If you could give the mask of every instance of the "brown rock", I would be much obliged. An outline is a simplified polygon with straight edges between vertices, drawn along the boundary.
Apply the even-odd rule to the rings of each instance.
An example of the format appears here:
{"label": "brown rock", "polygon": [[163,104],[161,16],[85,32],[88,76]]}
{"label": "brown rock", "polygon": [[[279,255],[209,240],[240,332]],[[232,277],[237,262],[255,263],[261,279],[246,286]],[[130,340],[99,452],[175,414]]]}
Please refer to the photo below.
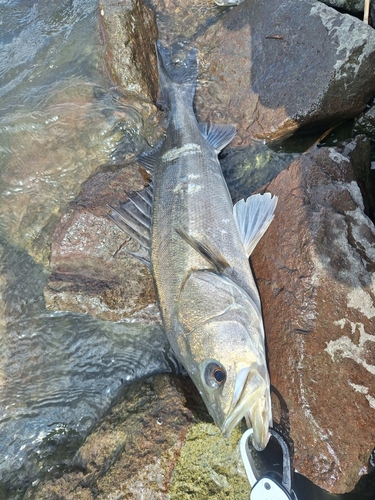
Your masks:
{"label": "brown rock", "polygon": [[[295,446],[295,468],[318,485],[334,493],[349,492],[365,472],[375,439],[374,419],[375,409],[374,377],[375,373],[374,337],[375,325],[375,229],[373,223],[363,213],[364,207],[361,193],[356,182],[352,162],[332,147],[313,150],[300,157],[267,186],[267,190],[279,198],[275,219],[255,250],[252,261],[262,300],[268,350],[271,383],[280,393],[287,410],[281,413],[279,401],[273,397],[274,418],[288,427]],[[357,150],[364,146],[359,138],[355,143]]]}
{"label": "brown rock", "polygon": [[81,193],[61,219],[53,236],[51,251],[50,266],[52,273],[44,292],[47,307],[56,310],[67,310],[75,312],[86,312],[103,319],[116,320],[124,319],[131,316],[143,320],[157,320],[158,312],[155,303],[154,289],[151,276],[147,268],[136,259],[126,253],[124,249],[136,250],[137,245],[123,234],[106,216],[108,209],[106,204],[116,205],[120,201],[125,201],[127,197],[126,193],[142,189],[145,182],[136,163],[129,163],[121,169],[115,167],[104,170],[91,178],[83,185]]}
{"label": "brown rock", "polygon": [[116,0],[102,0],[99,5],[101,33],[105,42],[107,67],[112,78],[127,94],[152,100],[156,99],[158,88],[158,80],[156,64],[155,42],[158,37],[155,15],[153,11],[140,0],[127,0],[123,3]]}
{"label": "brown rock", "polygon": [[81,446],[65,472],[54,478],[44,480],[39,485],[30,486],[24,498],[28,500],[59,499],[63,500],[120,498],[153,500],[198,498],[202,500],[220,500],[224,498],[249,499],[249,486],[240,462],[237,444],[241,431],[236,432],[229,438],[223,438],[206,412],[203,402],[190,379],[165,375],[151,378],[128,387],[124,396],[100,422]]}
{"label": "brown rock", "polygon": [[12,135],[12,141],[9,146],[12,151],[11,159],[2,169],[0,181],[4,202],[0,208],[0,213],[4,229],[4,237],[12,244],[28,251],[36,261],[47,264],[48,260],[51,235],[62,213],[79,192],[81,184],[98,169],[98,164],[104,163],[110,160],[109,150],[115,148],[116,140],[111,133],[111,127],[104,118],[103,114],[98,112],[92,101],[92,88],[86,85],[73,86],[73,90],[63,90],[56,95],[46,109],[41,109],[37,115],[32,114],[16,116],[12,126],[17,132]]}
{"label": "brown rock", "polygon": [[[375,92],[372,68],[375,61],[375,31],[354,17],[342,14],[327,6],[313,0],[300,0],[297,7],[293,0],[271,0],[267,3],[248,0],[234,8],[223,8],[198,0],[188,2],[181,0],[151,0],[152,11],[139,0],[128,0],[124,3],[107,0],[100,5],[102,31],[106,45],[107,62],[110,74],[128,95],[143,103],[155,101],[158,89],[154,40],[158,37],[166,44],[184,52],[187,43],[199,47],[199,71],[196,104],[198,120],[237,124],[238,135],[233,144],[246,146],[253,137],[271,141],[284,139],[300,129],[326,129],[360,113]],[[141,113],[150,117],[155,110],[151,108]],[[155,15],[158,22],[157,34]]]}
{"label": "brown rock", "polygon": [[299,129],[309,127],[309,131],[323,127],[327,130],[333,123],[338,123],[361,112],[375,92],[375,82],[372,72],[375,56],[375,34],[373,29],[353,17],[341,14],[317,1],[272,0],[265,2],[246,1],[231,10],[216,23],[209,27],[193,43],[200,49],[200,70],[196,106],[199,119],[236,123],[238,136],[233,144],[246,144],[251,137],[273,141],[287,137]]}

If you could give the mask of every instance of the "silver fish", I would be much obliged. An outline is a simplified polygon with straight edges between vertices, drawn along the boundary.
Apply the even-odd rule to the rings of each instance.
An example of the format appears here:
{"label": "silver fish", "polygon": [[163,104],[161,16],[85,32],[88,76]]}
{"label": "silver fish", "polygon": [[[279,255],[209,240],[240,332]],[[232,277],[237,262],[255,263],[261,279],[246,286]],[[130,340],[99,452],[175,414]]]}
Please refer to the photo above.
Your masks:
{"label": "silver fish", "polygon": [[129,202],[112,208],[110,216],[123,230],[140,244],[140,250],[132,254],[148,266],[151,270],[166,334],[174,351],[194,382],[217,426],[227,436],[244,416],[253,428],[253,442],[257,449],[264,449],[269,439],[268,429],[272,422],[269,377],[266,364],[264,332],[259,294],[249,264],[249,255],[272,221],[277,199],[269,194],[252,196],[237,203],[234,207],[218,161],[218,152],[231,142],[235,134],[235,125],[215,125],[197,122],[193,108],[197,74],[197,49],[191,49],[183,62],[173,63],[170,51],[157,42],[159,76],[162,92],[170,112],[164,141],[153,152],[140,154],[138,160],[152,175],[151,185]]}

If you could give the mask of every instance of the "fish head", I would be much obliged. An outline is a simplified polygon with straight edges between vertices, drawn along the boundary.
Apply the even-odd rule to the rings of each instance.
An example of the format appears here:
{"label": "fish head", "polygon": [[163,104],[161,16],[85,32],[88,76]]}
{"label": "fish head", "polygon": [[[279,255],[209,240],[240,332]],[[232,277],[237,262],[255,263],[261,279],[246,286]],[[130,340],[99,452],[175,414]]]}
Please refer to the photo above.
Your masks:
{"label": "fish head", "polygon": [[[270,392],[270,384],[265,355],[263,323],[259,308],[241,288],[220,276],[210,276],[206,273],[205,277],[196,275],[193,290],[195,294],[189,294],[189,305],[191,312],[188,328],[181,337],[178,348],[181,360],[200,393],[210,414],[224,435],[229,435],[242,418],[246,418],[253,428],[253,443],[256,449],[261,450],[265,448],[269,439],[269,428],[272,423]],[[205,313],[202,307],[203,297],[198,293],[205,289]],[[187,319],[188,309],[183,311]],[[196,283],[203,277],[205,282]],[[195,300],[200,308],[194,306]]]}

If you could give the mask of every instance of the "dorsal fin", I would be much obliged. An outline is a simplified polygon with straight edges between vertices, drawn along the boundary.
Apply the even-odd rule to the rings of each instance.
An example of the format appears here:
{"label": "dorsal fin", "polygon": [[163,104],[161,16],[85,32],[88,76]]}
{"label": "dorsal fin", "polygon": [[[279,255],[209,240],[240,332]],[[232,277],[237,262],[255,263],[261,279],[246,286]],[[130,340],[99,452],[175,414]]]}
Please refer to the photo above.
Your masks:
{"label": "dorsal fin", "polygon": [[125,251],[137,258],[149,267],[151,266],[150,261],[150,250],[151,228],[152,210],[153,198],[152,185],[139,192],[135,192],[131,198],[126,203],[121,203],[115,207],[108,205],[112,212],[106,215],[115,222],[118,227],[140,244],[140,249],[136,252]]}
{"label": "dorsal fin", "polygon": [[152,175],[154,171],[158,156],[158,150],[150,150],[152,151],[142,153],[140,154],[136,157],[136,161],[146,169],[148,173]]}
{"label": "dorsal fin", "polygon": [[218,271],[222,273],[226,268],[230,267],[226,259],[220,252],[207,242],[203,241],[199,241],[195,238],[188,234],[182,229],[177,228],[175,229],[179,236],[190,245]]}
{"label": "dorsal fin", "polygon": [[159,159],[159,152],[164,142],[165,137],[159,141],[151,150],[141,153],[136,157],[136,161],[142,165],[148,172],[148,173],[152,175],[155,169],[157,162]]}
{"label": "dorsal fin", "polygon": [[248,256],[250,256],[255,247],[271,223],[274,217],[274,211],[278,200],[277,196],[273,196],[269,193],[262,194],[251,195],[246,201],[242,199],[234,205],[233,210],[234,215],[241,239]]}
{"label": "dorsal fin", "polygon": [[236,133],[236,129],[235,125],[229,124],[223,124],[225,125],[217,124],[211,124],[206,122],[202,122],[198,124],[202,134],[213,147],[217,154],[226,146],[231,142],[234,137]]}

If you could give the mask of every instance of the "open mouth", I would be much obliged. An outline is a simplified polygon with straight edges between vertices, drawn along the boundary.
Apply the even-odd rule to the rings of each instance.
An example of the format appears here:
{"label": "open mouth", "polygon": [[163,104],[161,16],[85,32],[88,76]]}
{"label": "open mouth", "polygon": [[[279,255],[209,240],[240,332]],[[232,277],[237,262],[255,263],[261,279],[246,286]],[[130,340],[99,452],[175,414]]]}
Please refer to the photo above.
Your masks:
{"label": "open mouth", "polygon": [[[259,418],[259,413],[260,405],[264,407],[265,395],[267,388],[267,384],[260,375],[249,368],[244,368],[239,371],[237,376],[233,398],[231,407],[232,409],[228,417],[223,426],[222,431],[225,436],[229,435],[240,420],[248,413],[253,424],[256,422],[257,429],[253,428],[255,436],[259,435],[259,431],[263,428],[268,430],[269,424],[269,419],[266,411],[261,412],[262,416]],[[255,409],[256,416],[253,409]]]}

